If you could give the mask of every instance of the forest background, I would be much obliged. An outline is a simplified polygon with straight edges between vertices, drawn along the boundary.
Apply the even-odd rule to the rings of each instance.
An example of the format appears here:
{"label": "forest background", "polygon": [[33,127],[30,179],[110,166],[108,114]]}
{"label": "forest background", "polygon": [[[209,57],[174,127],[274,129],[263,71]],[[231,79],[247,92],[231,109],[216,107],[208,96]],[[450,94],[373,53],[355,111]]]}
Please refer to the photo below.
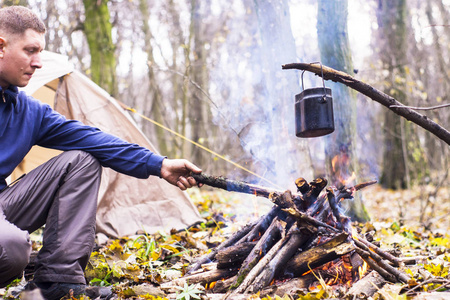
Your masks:
{"label": "forest background", "polygon": [[[345,0],[236,0],[223,1],[163,0],[2,1],[0,5],[18,4],[28,6],[41,16],[47,26],[46,49],[66,55],[75,66],[118,100],[135,109],[141,114],[218,153],[236,164],[230,163],[174,135],[136,115],[132,115],[143,131],[162,154],[172,158],[188,158],[208,173],[294,191],[296,178],[303,177],[309,181],[318,176],[326,177],[331,184],[339,184],[350,178],[356,183],[376,179],[383,188],[394,190],[418,188],[423,192],[421,210],[431,210],[432,216],[439,206],[450,204],[433,202],[438,190],[449,183],[449,146],[433,135],[368,98],[337,83],[326,81],[325,85],[333,90],[336,131],[325,137],[301,140],[295,136],[294,108],[295,96],[302,91],[301,71],[280,69],[283,64],[298,62],[317,62],[352,75],[393,97],[405,105],[416,107],[431,107],[449,103],[450,87],[450,0],[375,0],[367,1]],[[450,128],[450,107],[419,111],[445,128]],[[322,79],[305,72],[303,79],[304,88],[322,86]],[[361,219],[367,218],[365,213],[358,212]]]}

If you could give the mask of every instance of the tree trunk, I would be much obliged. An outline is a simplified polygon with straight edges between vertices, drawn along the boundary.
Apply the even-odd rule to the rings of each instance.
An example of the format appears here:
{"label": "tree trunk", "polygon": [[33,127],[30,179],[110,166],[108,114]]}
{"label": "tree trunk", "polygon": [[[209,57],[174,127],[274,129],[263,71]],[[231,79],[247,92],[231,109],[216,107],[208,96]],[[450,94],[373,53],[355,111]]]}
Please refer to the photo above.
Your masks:
{"label": "tree trunk", "polygon": [[[340,185],[345,180],[351,177],[353,173],[358,174],[357,161],[357,155],[355,151],[356,131],[356,93],[352,91],[347,87],[335,82],[326,84],[332,89],[334,113],[335,125],[335,132],[326,137],[327,142],[325,148],[328,178],[333,185]],[[333,1],[319,0],[318,5],[317,27],[319,46],[322,64],[351,75],[353,74],[353,66],[349,44],[347,26],[348,0],[339,0]],[[368,220],[369,217],[362,203],[361,199],[358,195],[351,204],[349,215],[353,218],[362,221]]]}
{"label": "tree trunk", "polygon": [[1,1],[1,7],[17,5],[24,6],[28,7],[28,1],[26,0],[5,0]]}
{"label": "tree trunk", "polygon": [[[441,103],[438,102],[435,104],[448,103],[450,98],[450,78],[449,65],[446,60],[447,53],[445,45],[450,37],[450,31],[446,25],[440,33],[434,24],[449,24],[449,14],[448,10],[444,5],[441,0],[427,0],[425,10],[433,40],[434,50],[433,55],[427,55],[428,57],[424,63],[432,67],[437,64],[439,72],[427,71],[432,74],[436,80],[432,80],[431,84],[439,82],[437,86],[424,87],[428,94],[430,94],[430,89],[433,89],[435,95],[429,95],[427,98],[432,101],[440,97]],[[448,169],[448,162],[446,158],[449,157],[448,152],[449,148],[445,146],[442,142],[435,140],[428,132],[425,137],[426,152],[430,165],[435,167],[442,166],[442,170]],[[448,113],[446,123],[445,110],[434,110],[431,115],[439,120],[443,120],[443,125],[450,124],[450,113]],[[440,10],[441,18],[439,19],[434,16],[432,12],[437,6]],[[418,66],[422,69],[428,69],[422,63]],[[446,34],[447,39],[442,39],[441,32]]]}
{"label": "tree trunk", "polygon": [[112,40],[112,25],[110,21],[110,17],[107,0],[83,0],[85,11],[84,31],[89,45],[91,60],[91,79],[113,96],[117,94],[116,71],[115,47]]}
{"label": "tree trunk", "polygon": [[[377,17],[379,26],[379,40],[382,44],[380,56],[384,67],[389,72],[386,81],[385,93],[389,94],[400,102],[408,106],[406,83],[410,68],[407,63],[408,35],[408,14],[406,0],[398,0],[392,1],[384,0],[380,0],[377,13]],[[412,180],[424,174],[426,171],[421,148],[416,134],[410,123],[404,122],[389,111],[385,111],[384,116],[384,128],[385,130],[384,141],[383,167],[380,182],[384,187],[393,189],[406,188],[410,185]],[[419,153],[419,155],[412,156],[415,153]]]}
{"label": "tree trunk", "polygon": [[[205,46],[208,36],[205,32],[205,24],[202,20],[202,14],[210,15],[210,3],[206,1],[192,0],[191,2],[192,8],[193,44],[193,55],[195,59],[195,63],[191,65],[190,71],[192,79],[196,85],[195,87],[191,84],[191,98],[189,101],[189,120],[192,125],[190,132],[191,139],[209,148],[211,146],[210,139],[214,137],[214,132],[208,132],[207,129],[212,129],[211,126],[207,126],[211,114],[207,100],[201,90],[196,87],[197,85],[204,90],[208,90],[208,79],[209,75],[206,61],[207,57],[207,53]],[[206,165],[210,155],[205,156],[206,152],[193,145],[190,145],[190,153],[192,161],[199,165]],[[202,5],[206,11],[204,12],[200,11]]]}
{"label": "tree trunk", "polygon": [[[150,19],[149,9],[147,4],[147,0],[139,0],[139,7],[142,17],[142,30],[144,34],[145,47],[145,51],[147,55],[147,59],[149,64],[148,69],[148,78],[150,87],[150,90],[143,102],[143,114],[147,116],[151,116],[153,120],[154,120],[161,124],[164,124],[164,117],[162,109],[161,92],[159,88],[155,73],[153,68],[156,64],[153,54],[153,48],[151,44],[153,37],[151,30],[148,23]],[[169,147],[167,143],[167,131],[156,125],[155,131],[156,131],[157,146],[161,154],[169,156],[174,153],[169,153]],[[143,132],[148,136],[149,136],[151,132],[149,126],[154,126],[153,124],[145,123]]]}

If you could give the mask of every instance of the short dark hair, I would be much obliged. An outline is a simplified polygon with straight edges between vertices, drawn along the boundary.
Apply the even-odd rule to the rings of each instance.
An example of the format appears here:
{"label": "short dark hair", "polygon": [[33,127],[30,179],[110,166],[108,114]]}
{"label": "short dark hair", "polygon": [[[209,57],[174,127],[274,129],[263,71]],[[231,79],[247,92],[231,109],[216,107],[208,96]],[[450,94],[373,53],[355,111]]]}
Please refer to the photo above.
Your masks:
{"label": "short dark hair", "polygon": [[42,21],[34,12],[27,8],[23,6],[8,6],[0,9],[0,34],[8,34],[23,35],[27,29],[31,29],[36,31],[40,33],[45,33],[46,29],[45,25]]}

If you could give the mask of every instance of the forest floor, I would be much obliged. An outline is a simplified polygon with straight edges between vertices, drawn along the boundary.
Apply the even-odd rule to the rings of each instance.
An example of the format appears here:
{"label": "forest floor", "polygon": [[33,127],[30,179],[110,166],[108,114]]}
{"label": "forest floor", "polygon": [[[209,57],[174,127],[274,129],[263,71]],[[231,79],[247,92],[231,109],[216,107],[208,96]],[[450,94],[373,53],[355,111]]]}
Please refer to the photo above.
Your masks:
{"label": "forest floor", "polygon": [[[92,255],[86,271],[86,277],[89,283],[88,289],[97,294],[105,287],[114,290],[114,299],[170,299],[185,300],[202,298],[207,299],[208,292],[201,285],[184,285],[175,292],[162,289],[160,285],[182,276],[190,264],[213,247],[218,245],[244,225],[269,211],[272,204],[269,200],[248,195],[204,188],[192,188],[189,193],[205,222],[186,231],[154,234],[142,234],[115,240],[109,240],[107,244],[97,248]],[[403,256],[424,256],[423,260],[415,265],[404,267],[403,271],[412,276],[413,282],[406,284],[387,284],[374,295],[373,299],[418,299],[425,300],[450,299],[450,187],[444,187],[436,191],[431,187],[419,187],[408,190],[398,191],[385,190],[376,185],[364,189],[361,193],[365,205],[371,217],[371,221],[361,224],[352,224],[364,232],[371,232],[377,241],[381,242],[381,249],[396,249]],[[299,290],[294,294],[274,297],[255,295],[249,295],[246,299],[330,299],[339,297],[330,289],[320,288],[320,284],[308,290]],[[5,299],[14,299],[27,280],[13,282],[7,289],[0,289],[0,295]],[[40,237],[34,234],[34,247],[37,251],[40,246]],[[407,294],[405,292],[415,287],[415,293]],[[76,299],[94,299],[85,296]]]}

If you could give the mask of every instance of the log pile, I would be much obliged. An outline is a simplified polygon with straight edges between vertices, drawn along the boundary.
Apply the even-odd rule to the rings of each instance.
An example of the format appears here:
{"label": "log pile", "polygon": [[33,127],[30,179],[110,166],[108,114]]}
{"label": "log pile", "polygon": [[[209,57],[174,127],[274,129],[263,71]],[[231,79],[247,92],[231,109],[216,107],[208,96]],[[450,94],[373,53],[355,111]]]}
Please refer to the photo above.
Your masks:
{"label": "log pile", "polygon": [[[277,291],[286,291],[293,288],[307,288],[317,281],[330,285],[341,285],[346,287],[349,293],[369,290],[388,281],[406,283],[410,277],[400,270],[401,260],[380,248],[363,237],[353,232],[350,220],[342,213],[340,204],[343,199],[352,199],[355,192],[376,182],[368,182],[351,187],[326,187],[328,181],[320,177],[309,183],[303,178],[296,179],[297,192],[272,190],[267,188],[229,179],[201,174],[192,174],[197,182],[214,187],[236,192],[252,194],[268,198],[275,204],[269,212],[258,220],[248,224],[235,233],[228,239],[192,264],[185,275],[174,284],[191,284],[200,283],[208,288],[211,293],[225,293],[227,298],[241,294],[261,292],[269,294]],[[359,271],[366,264],[371,277],[360,281],[362,275]],[[360,283],[349,289],[358,279]]]}

